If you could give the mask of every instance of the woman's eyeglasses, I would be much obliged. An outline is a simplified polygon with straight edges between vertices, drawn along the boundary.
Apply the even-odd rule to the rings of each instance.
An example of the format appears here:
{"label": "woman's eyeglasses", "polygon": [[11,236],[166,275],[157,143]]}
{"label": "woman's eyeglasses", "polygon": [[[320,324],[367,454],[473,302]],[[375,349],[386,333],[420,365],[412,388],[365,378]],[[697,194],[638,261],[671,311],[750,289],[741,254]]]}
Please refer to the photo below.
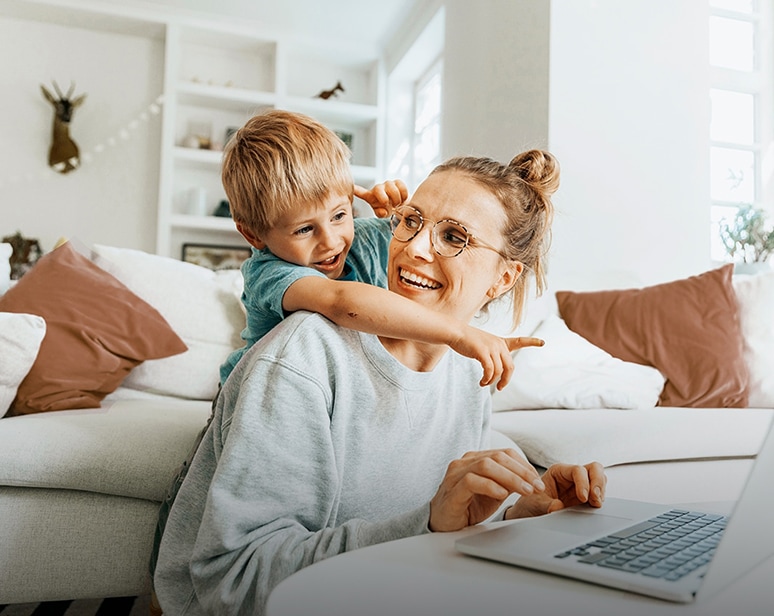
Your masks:
{"label": "woman's eyeglasses", "polygon": [[451,219],[445,219],[437,222],[424,218],[418,210],[410,206],[402,205],[395,208],[390,216],[390,220],[393,237],[402,242],[408,242],[418,235],[426,222],[432,224],[430,236],[432,246],[438,255],[444,257],[456,257],[464,251],[470,245],[479,246],[493,250],[504,258],[509,259],[500,250],[470,234],[463,225]]}

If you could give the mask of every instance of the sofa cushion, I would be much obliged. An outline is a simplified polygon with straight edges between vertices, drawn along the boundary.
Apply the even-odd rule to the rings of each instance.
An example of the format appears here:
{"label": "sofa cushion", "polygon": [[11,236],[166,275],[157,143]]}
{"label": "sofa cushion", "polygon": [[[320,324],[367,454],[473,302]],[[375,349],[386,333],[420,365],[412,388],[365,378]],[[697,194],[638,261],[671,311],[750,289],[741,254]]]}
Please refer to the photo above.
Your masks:
{"label": "sofa cushion", "polygon": [[774,408],[774,271],[755,275],[734,276],[733,283],[740,309],[740,318],[744,344],[744,355],[750,377],[748,406],[753,407]]}
{"label": "sofa cushion", "polygon": [[114,277],[77,252],[69,241],[42,258],[8,291],[0,298],[0,311],[35,314],[45,318],[47,329],[37,359],[19,388],[9,414],[21,414],[68,409],[97,407],[104,396],[114,390],[134,367],[146,360],[169,356],[186,351],[185,345],[155,308],[137,296]]}
{"label": "sofa cushion", "polygon": [[35,315],[0,312],[0,418],[5,415],[16,395],[18,387],[32,366],[38,354],[40,346],[46,331],[45,319]]}
{"label": "sofa cushion", "polygon": [[689,278],[643,288],[579,293],[559,290],[556,295],[560,313],[570,328],[594,344],[622,360],[654,366],[668,379],[658,402],[661,406],[684,407],[746,407],[748,399],[748,373],[744,357],[738,305],[732,283],[733,264],[727,265]]}
{"label": "sofa cushion", "polygon": [[240,334],[245,325],[245,318],[240,299],[242,284],[241,272],[237,270],[213,271],[203,267],[173,259],[135,250],[97,245],[93,247],[93,261],[112,274],[140,297],[158,309],[187,345],[188,351],[179,355],[146,362],[133,370],[124,383],[125,387],[194,399],[212,399],[217,391],[220,365],[232,350],[243,344]]}
{"label": "sofa cushion", "polygon": [[545,340],[544,347],[527,347],[514,352],[514,376],[505,388],[499,392],[493,388],[493,410],[557,408],[645,408],[656,406],[665,381],[663,375],[654,367],[621,361],[569,329],[561,318],[550,314],[530,335]]}
{"label": "sofa cushion", "polygon": [[556,463],[584,464],[595,460],[606,466],[653,461],[747,457],[756,455],[768,431],[774,413],[771,409],[679,408],[658,407],[650,409],[615,410],[607,409],[516,411],[492,414],[492,427],[514,440],[522,449],[532,463],[546,467]]}
{"label": "sofa cushion", "polygon": [[70,489],[161,501],[176,471],[185,459],[210,414],[210,403],[206,401],[188,401],[156,398],[152,399],[105,402],[104,408],[66,411],[5,418],[0,421],[0,486]]}

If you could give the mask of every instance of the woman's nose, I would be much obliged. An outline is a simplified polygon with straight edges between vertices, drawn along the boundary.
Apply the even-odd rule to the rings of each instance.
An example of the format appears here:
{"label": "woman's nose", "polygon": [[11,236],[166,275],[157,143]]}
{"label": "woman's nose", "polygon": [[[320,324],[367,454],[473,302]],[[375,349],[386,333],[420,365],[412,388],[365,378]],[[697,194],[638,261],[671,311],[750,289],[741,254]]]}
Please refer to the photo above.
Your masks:
{"label": "woman's nose", "polygon": [[411,256],[429,261],[433,260],[434,256],[434,251],[431,237],[433,228],[429,225],[424,225],[417,234],[408,243],[407,249]]}

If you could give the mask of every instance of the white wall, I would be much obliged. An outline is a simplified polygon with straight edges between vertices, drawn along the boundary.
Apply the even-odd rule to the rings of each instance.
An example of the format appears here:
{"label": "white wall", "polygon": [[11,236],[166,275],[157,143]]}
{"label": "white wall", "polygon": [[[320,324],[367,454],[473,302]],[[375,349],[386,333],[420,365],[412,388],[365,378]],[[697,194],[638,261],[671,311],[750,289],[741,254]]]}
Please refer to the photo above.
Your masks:
{"label": "white wall", "polygon": [[[47,252],[61,236],[77,238],[87,245],[101,243],[153,251],[155,247],[156,212],[160,143],[160,116],[151,116],[130,133],[129,139],[122,139],[119,132],[140,115],[161,92],[163,73],[163,42],[156,40],[0,16],[0,69],[3,103],[0,121],[0,237],[21,231],[24,236],[38,238]],[[76,84],[76,94],[87,93],[84,104],[76,110],[70,132],[83,154],[114,136],[118,145],[108,147],[79,169],[65,175],[54,172],[47,164],[54,108],[41,95],[40,84],[50,85],[54,78],[65,93],[72,79]]]}
{"label": "white wall", "polygon": [[587,278],[589,270],[611,269],[634,272],[644,284],[698,273],[711,267],[709,243],[709,102],[708,7],[704,0],[676,0],[668,3],[645,0],[553,0],[551,14],[551,47],[549,143],[562,164],[562,185],[555,200],[559,212],[554,229],[552,272],[563,279],[574,277]]}
{"label": "white wall", "polygon": [[549,2],[545,0],[447,0],[446,4],[446,48],[444,58],[444,83],[442,149],[444,158],[457,155],[482,155],[505,161],[510,160],[517,152],[536,147],[544,148],[548,145],[549,16]]}

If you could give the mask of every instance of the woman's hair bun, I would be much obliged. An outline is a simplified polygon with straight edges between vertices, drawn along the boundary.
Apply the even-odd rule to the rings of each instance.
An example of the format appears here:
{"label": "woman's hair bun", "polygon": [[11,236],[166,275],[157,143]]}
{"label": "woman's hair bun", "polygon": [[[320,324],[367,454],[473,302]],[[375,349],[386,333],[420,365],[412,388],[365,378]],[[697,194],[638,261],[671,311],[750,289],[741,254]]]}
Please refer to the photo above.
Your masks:
{"label": "woman's hair bun", "polygon": [[509,167],[513,170],[544,199],[548,199],[559,188],[560,178],[560,173],[558,159],[548,151],[533,149],[516,155],[509,163]]}

